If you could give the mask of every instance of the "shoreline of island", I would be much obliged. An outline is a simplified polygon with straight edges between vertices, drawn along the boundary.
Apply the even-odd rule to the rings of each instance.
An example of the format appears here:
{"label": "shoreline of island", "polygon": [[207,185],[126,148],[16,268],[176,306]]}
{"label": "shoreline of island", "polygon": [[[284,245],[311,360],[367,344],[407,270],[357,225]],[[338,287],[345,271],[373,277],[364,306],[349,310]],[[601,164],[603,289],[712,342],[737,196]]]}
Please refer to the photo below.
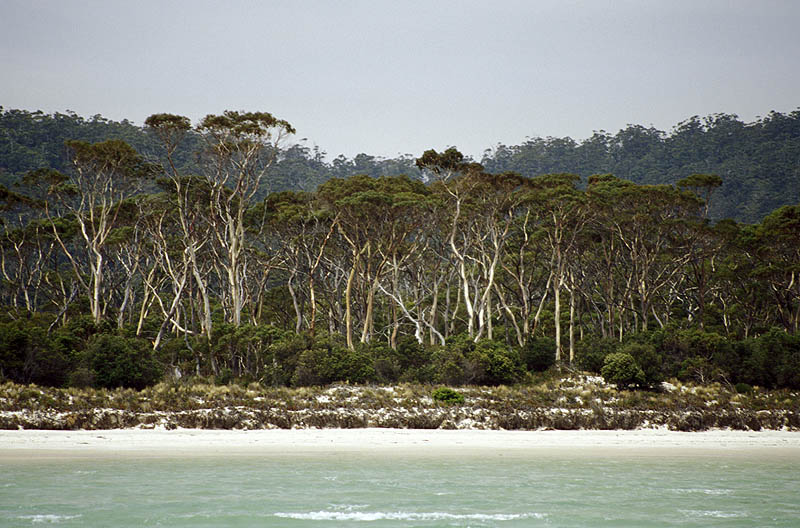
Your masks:
{"label": "shoreline of island", "polygon": [[505,431],[497,430],[440,430],[367,428],[361,429],[216,430],[206,429],[126,429],[62,431],[30,430],[0,430],[0,461],[58,458],[136,457],[251,456],[281,456],[327,454],[458,456],[473,454],[487,456],[509,456],[526,454],[580,456],[596,456],[606,454],[628,454],[642,456],[689,455],[722,456],[772,456],[796,460],[800,459],[800,431],[750,431],[712,430],[700,432],[680,432],[663,429],[641,429],[625,431],[576,430]]}

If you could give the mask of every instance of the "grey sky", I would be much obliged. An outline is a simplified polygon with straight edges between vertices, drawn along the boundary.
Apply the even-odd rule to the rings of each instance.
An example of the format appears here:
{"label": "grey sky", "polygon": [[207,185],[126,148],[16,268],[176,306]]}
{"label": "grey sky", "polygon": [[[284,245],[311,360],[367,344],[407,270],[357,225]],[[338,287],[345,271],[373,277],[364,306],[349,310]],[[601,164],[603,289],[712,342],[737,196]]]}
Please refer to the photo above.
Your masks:
{"label": "grey sky", "polygon": [[310,146],[316,144],[329,155],[366,153],[389,156],[454,145],[475,157],[499,142],[516,145],[529,136],[569,136],[580,140],[601,129],[614,133],[630,123],[666,129],[695,114],[735,113],[748,122],[771,111],[790,112],[800,107],[800,3],[793,0],[713,1],[501,1],[382,0],[304,1],[72,1],[0,0],[0,106],[50,112],[72,110],[87,117],[98,113],[116,120],[127,118],[139,124],[153,112],[183,113],[194,120],[227,109],[268,111],[292,123]]}

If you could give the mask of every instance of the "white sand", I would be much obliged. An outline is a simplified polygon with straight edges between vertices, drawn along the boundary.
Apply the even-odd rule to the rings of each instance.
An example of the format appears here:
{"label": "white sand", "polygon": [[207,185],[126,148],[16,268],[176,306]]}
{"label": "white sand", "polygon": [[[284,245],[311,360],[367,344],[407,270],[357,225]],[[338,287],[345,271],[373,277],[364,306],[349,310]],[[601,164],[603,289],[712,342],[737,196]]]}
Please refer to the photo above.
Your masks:
{"label": "white sand", "polygon": [[409,430],[377,429],[327,429],[238,431],[181,429],[177,430],[145,430],[55,431],[32,430],[0,431],[0,460],[58,457],[76,458],[85,457],[262,455],[297,455],[318,453],[429,454],[438,455],[476,453],[497,456],[530,452],[594,456],[609,453],[629,453],[641,456],[662,456],[666,454],[677,454],[778,456],[800,459],[800,432],[776,431],[711,431],[686,433],[663,430],[609,431],[493,431],[471,430]]}

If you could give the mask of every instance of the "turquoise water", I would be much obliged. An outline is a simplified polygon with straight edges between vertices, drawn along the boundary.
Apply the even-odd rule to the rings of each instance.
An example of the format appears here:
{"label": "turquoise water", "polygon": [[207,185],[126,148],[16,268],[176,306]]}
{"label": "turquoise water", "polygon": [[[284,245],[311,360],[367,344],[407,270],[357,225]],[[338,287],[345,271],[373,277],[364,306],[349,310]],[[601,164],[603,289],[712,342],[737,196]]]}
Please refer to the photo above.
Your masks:
{"label": "turquoise water", "polygon": [[310,455],[177,458],[34,460],[0,462],[0,526],[124,527],[154,526],[175,527],[518,527],[597,527],[699,526],[800,527],[800,460],[738,456],[677,456],[571,455],[555,454],[471,454],[460,456],[322,454]]}

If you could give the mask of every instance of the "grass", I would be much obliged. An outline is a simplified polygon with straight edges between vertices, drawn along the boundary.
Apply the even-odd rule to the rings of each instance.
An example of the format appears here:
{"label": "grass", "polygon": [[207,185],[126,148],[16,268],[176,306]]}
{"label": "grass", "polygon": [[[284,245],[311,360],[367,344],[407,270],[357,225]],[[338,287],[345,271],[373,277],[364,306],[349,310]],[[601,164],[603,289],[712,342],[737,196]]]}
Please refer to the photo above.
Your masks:
{"label": "grass", "polygon": [[243,427],[404,427],[425,428],[471,426],[513,429],[555,428],[564,429],[589,428],[630,428],[661,425],[680,430],[700,430],[712,427],[727,427],[744,429],[777,428],[800,429],[800,393],[785,390],[767,391],[757,388],[742,394],[722,384],[697,385],[671,380],[664,390],[619,391],[594,377],[576,373],[562,376],[551,374],[532,376],[528,383],[515,386],[484,387],[470,386],[457,388],[465,397],[465,403],[457,406],[442,406],[431,397],[434,387],[420,384],[402,384],[391,387],[338,384],[325,387],[267,387],[256,383],[218,386],[202,378],[180,382],[164,382],[140,391],[128,389],[47,388],[6,383],[0,385],[0,428],[86,428],[147,426],[232,428]]}

